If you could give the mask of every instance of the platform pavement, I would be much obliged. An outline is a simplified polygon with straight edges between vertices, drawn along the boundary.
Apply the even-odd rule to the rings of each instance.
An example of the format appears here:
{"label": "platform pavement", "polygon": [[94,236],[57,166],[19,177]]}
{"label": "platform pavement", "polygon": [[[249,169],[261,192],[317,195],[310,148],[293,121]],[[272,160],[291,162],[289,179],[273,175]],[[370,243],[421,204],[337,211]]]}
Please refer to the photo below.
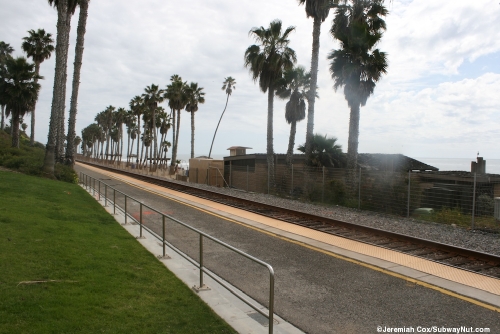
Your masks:
{"label": "platform pavement", "polygon": [[[161,188],[160,192],[157,187],[142,181],[135,180],[133,181],[145,189],[169,197],[173,200],[197,207],[221,216],[287,239],[291,241],[297,242],[320,251],[329,252],[352,262],[357,262],[376,270],[380,270],[421,285],[449,294],[456,294],[464,299],[474,303],[476,301],[483,302],[492,306],[481,305],[500,313],[500,295],[430,274],[426,272],[410,268],[406,266],[361,253],[320,241],[307,235],[311,233],[317,234],[322,232],[311,232],[305,228],[284,222],[257,215],[258,222],[254,213],[245,212],[239,209],[212,202],[165,188]],[[485,277],[476,274],[463,271],[442,265],[445,269],[454,270],[460,275],[476,275],[480,279]],[[130,181],[129,177],[108,172],[103,172],[113,174],[113,178],[120,179],[126,183]],[[373,246],[373,248],[388,253],[409,257],[410,256]],[[359,245],[365,248],[365,244],[341,238],[345,242]],[[500,290],[500,280],[487,279],[497,284],[496,291]],[[433,262],[424,260],[429,265],[439,265]],[[306,233],[296,232],[303,229]]]}
{"label": "platform pavement", "polygon": [[[185,203],[189,206],[194,206],[233,221],[237,222],[242,225],[246,225],[256,230],[260,230],[265,233],[275,235],[284,240],[334,256],[350,262],[395,276],[416,284],[421,285],[489,309],[500,313],[500,296],[448,280],[441,278],[388,261],[381,260],[369,255],[365,255],[338,247],[294,233],[288,232],[283,228],[278,228],[262,223],[265,219],[261,216],[252,219],[246,218],[250,214],[233,211],[194,197],[190,199],[188,195],[182,196],[173,191],[135,180],[131,181],[126,176],[100,171],[125,183],[133,182],[138,187],[148,191],[148,192],[170,198],[175,201]],[[283,227],[290,224],[279,222]],[[496,287],[500,284],[496,281]]]}
{"label": "platform pavement", "polygon": [[[226,289],[207,275],[204,275],[203,282],[211,289],[198,292],[199,297],[217,314],[239,333],[252,334],[264,334],[269,333],[267,318],[262,315],[232,294]],[[118,210],[113,215],[113,207],[109,205],[105,206],[104,197],[101,200],[95,199],[113,216],[118,223],[133,236],[136,237],[138,242],[151,253],[157,257],[162,263],[182,281],[191,288],[199,285],[199,269],[172,250],[167,248],[166,254],[170,258],[166,259],[162,259],[163,251],[162,243],[158,239],[145,229],[143,229],[143,238],[138,238],[140,234],[140,228],[138,224],[131,224],[130,221],[126,224],[124,214]],[[275,314],[273,330],[274,334],[301,334],[305,333]],[[269,310],[248,297],[247,300],[253,305],[259,308],[263,313],[267,314]],[[235,290],[239,290],[226,281],[223,283]]]}

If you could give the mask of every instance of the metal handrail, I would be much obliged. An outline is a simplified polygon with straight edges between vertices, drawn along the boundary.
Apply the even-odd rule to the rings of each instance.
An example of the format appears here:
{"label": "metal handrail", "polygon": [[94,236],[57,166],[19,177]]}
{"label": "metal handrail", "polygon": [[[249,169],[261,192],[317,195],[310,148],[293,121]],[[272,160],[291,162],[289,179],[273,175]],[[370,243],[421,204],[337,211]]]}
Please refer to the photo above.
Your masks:
{"label": "metal handrail", "polygon": [[[99,201],[101,197],[101,182],[104,186],[105,190],[105,207],[109,201],[113,203],[113,211],[115,214],[117,208],[124,213],[126,225],[128,217],[140,225],[140,233],[139,238],[143,238],[143,228],[157,239],[162,241],[163,253],[163,257],[166,257],[165,246],[167,246],[199,269],[199,287],[193,287],[201,291],[206,288],[203,282],[203,274],[207,275],[249,306],[268,319],[269,327],[269,333],[273,334],[274,308],[274,270],[271,265],[236,248],[169,215],[165,214],[111,186],[106,183],[80,171],[80,183],[84,185],[87,190],[92,191],[94,196],[97,189]],[[268,315],[242,296],[243,293],[237,291],[225,283],[213,272],[203,266],[203,238],[208,239],[250,260],[267,268],[269,272],[269,292]],[[200,261],[198,262],[180,250],[165,239],[165,220],[166,218],[198,234],[199,236],[199,251]],[[143,208],[145,207],[161,215],[162,219],[162,237],[143,224]],[[135,201],[140,204],[139,220],[136,219],[127,212],[127,199]],[[116,205],[116,193],[123,194],[125,202],[123,208]],[[108,188],[113,191],[112,199],[108,198]],[[96,190],[96,181],[98,184]]]}

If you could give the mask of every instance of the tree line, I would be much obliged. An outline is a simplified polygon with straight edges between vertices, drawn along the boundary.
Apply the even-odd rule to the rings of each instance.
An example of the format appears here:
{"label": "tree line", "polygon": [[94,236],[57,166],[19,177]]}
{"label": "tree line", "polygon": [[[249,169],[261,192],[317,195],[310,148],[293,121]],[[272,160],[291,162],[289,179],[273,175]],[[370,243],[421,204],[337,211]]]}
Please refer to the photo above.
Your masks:
{"label": "tree line", "polygon": [[[288,100],[285,109],[285,118],[291,127],[286,163],[291,164],[295,142],[296,123],[307,117],[306,141],[303,148],[308,165],[313,163],[314,129],[314,107],[317,96],[317,78],[321,25],[333,9],[335,15],[329,32],[340,44],[340,48],[329,52],[330,70],[335,90],[342,89],[350,110],[349,133],[347,155],[347,168],[354,169],[357,165],[360,107],[365,105],[369,96],[373,93],[376,83],[387,70],[387,55],[376,48],[386,28],[383,18],[388,12],[383,4],[384,0],[298,0],[299,5],[305,5],[306,16],[313,18],[313,31],[311,63],[309,73],[304,67],[296,66],[297,58],[294,50],[289,47],[290,37],[295,28],[291,27],[284,29],[280,20],[273,20],[267,28],[263,26],[251,29],[249,34],[256,40],[244,53],[244,65],[263,93],[267,93],[268,103],[267,128],[267,157],[271,178],[274,174],[273,121],[273,102],[275,96]],[[168,149],[172,147],[171,165],[176,164],[181,110],[191,112],[191,157],[194,157],[194,114],[204,101],[204,90],[195,83],[188,84],[175,74],[165,90],[156,85],[147,86],[142,95],[134,97],[130,103],[130,110],[110,106],[96,116],[95,123],[85,128],[82,138],[85,153],[107,159],[115,159],[123,154],[123,133],[121,126],[126,125],[129,144],[126,154],[128,160],[135,154],[136,163],[141,164],[151,161],[155,164],[164,163]],[[74,163],[77,102],[86,22],[89,0],[47,0],[57,11],[56,64],[50,122],[44,165],[46,174],[53,174],[54,162]],[[13,144],[19,125],[18,119],[28,112],[32,114],[32,139],[34,131],[35,108],[39,87],[39,66],[54,50],[50,33],[43,37],[41,30],[37,38],[30,30],[31,47],[23,48],[33,60],[34,65],[20,58],[14,59],[8,55],[13,51],[7,43],[0,44],[0,103],[2,107],[2,126],[5,113],[12,116],[13,132]],[[71,18],[78,7],[80,11],[78,25],[72,90],[67,135],[64,131],[67,59]],[[221,119],[226,109],[228,99],[235,85],[224,82],[223,90],[227,92],[227,101]],[[167,99],[170,111],[168,115],[159,104]],[[172,143],[166,140],[167,131],[172,128]],[[132,154],[133,144],[136,152]]]}
{"label": "tree line", "polygon": [[[146,87],[142,95],[138,95],[131,99],[128,109],[110,106],[95,116],[95,122],[83,129],[82,136],[84,155],[95,158],[104,159],[110,161],[119,161],[123,156],[123,124],[126,128],[128,145],[126,155],[128,165],[133,159],[139,168],[147,165],[148,161],[155,167],[166,166],[168,149],[172,147],[172,161],[171,166],[173,171],[177,162],[177,153],[182,109],[191,114],[191,158],[194,158],[195,114],[201,104],[205,102],[205,91],[195,81],[189,84],[178,75],[171,75],[170,82],[164,90],[154,84]],[[160,103],[168,101],[169,112],[167,113]],[[172,129],[172,142],[166,140],[169,129]],[[229,77],[225,79],[234,86],[235,82],[233,78]]]}

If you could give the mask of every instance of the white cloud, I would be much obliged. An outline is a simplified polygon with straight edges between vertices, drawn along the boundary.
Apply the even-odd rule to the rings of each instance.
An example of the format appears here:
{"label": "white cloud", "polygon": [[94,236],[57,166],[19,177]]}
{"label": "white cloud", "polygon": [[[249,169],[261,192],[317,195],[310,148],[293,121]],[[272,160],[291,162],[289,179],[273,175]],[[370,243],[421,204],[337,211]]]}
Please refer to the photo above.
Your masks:
{"label": "white cloud", "polygon": [[[126,107],[133,96],[141,94],[146,86],[154,83],[166,87],[172,74],[180,74],[184,80],[197,82],[206,90],[206,102],[196,114],[196,154],[207,154],[214,131],[226,101],[221,86],[225,77],[234,76],[237,84],[218,132],[213,152],[224,155],[230,145],[243,145],[253,147],[253,152],[264,153],[266,148],[267,98],[252,81],[243,64],[244,50],[254,42],[248,36],[249,29],[256,26],[267,26],[272,19],[281,18],[285,27],[297,26],[291,37],[291,47],[297,51],[298,63],[309,69],[312,38],[312,19],[307,18],[303,6],[292,0],[243,0],[239,1],[217,0],[168,1],[152,0],[119,0],[99,1],[93,0],[90,4],[81,81],[77,122],[77,132],[93,121],[96,114],[110,105]],[[499,73],[480,74],[458,81],[454,77],[463,62],[477,62],[480,56],[500,53],[500,7],[496,1],[395,1],[387,3],[390,13],[386,20],[388,28],[379,47],[389,55],[389,72],[376,87],[375,94],[361,110],[360,152],[395,152],[418,156],[462,157],[480,149],[498,158],[498,109]],[[334,93],[326,59],[331,49],[339,46],[328,33],[333,13],[322,26],[318,81],[320,99],[316,101],[315,132],[336,136],[346,151],[348,134],[349,112],[341,90]],[[29,29],[44,28],[55,35],[57,14],[45,1],[31,0],[16,1],[0,0],[0,39],[12,45],[20,56],[21,39]],[[37,106],[37,140],[45,143],[48,130],[54,71],[54,56],[42,64],[41,73],[45,77]],[[284,102],[276,99],[274,111],[274,140],[276,152],[285,153],[288,143],[289,126],[284,119]],[[183,112],[179,151],[188,154],[190,145],[189,115]],[[71,82],[78,11],[73,19],[68,72],[68,86]],[[298,124],[296,144],[304,143],[306,120]]]}

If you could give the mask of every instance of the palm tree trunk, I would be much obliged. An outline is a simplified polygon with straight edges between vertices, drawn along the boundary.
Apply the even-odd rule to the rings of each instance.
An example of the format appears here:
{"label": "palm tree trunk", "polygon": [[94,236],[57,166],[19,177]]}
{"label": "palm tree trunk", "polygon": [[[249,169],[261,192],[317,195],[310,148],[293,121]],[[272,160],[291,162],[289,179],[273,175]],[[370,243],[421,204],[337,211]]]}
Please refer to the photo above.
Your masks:
{"label": "palm tree trunk", "polygon": [[181,112],[180,108],[177,112],[177,122],[176,129],[177,129],[176,136],[175,145],[176,157],[177,155],[178,142],[180,130],[180,124]]}
{"label": "palm tree trunk", "polygon": [[310,86],[310,90],[308,100],[308,105],[307,128],[306,132],[305,155],[307,165],[311,160],[312,147],[314,126],[314,110],[316,93],[317,81],[318,69],[319,55],[320,41],[321,19],[317,17],[314,17],[313,26],[313,42],[312,47],[311,68],[310,73],[311,77]]}
{"label": "palm tree trunk", "polygon": [[292,121],[290,129],[290,134],[288,148],[286,158],[286,163],[288,167],[292,167],[291,166],[293,162],[293,149],[295,144],[296,128],[296,121]]}
{"label": "palm tree trunk", "polygon": [[358,148],[359,132],[360,112],[360,108],[359,104],[354,105],[356,106],[351,107],[350,113],[349,130],[348,142],[347,159],[347,168],[351,170],[355,170],[357,166]]}
{"label": "palm tree trunk", "polygon": [[4,130],[5,126],[5,105],[1,105],[1,130]]}
{"label": "palm tree trunk", "polygon": [[138,162],[139,160],[138,167],[139,165],[142,166],[143,160],[142,161],[143,157],[144,149],[145,145],[144,144],[144,140],[142,140],[141,150],[140,155],[141,156],[137,158],[139,159]]}
{"label": "palm tree trunk", "polygon": [[11,130],[12,138],[12,147],[15,148],[19,148],[19,127],[20,119],[19,114],[12,112],[11,114],[12,126]]}
{"label": "palm tree trunk", "polygon": [[[32,146],[34,146],[35,126],[35,117],[36,103],[37,101],[35,100],[33,104],[33,108],[31,111],[31,125],[30,144]],[[34,81],[36,85],[37,81],[38,83],[38,78],[40,67],[40,62],[35,62],[35,72],[36,76]]]}
{"label": "palm tree trunk", "polygon": [[46,174],[53,176],[54,172],[55,158],[58,127],[60,122],[59,118],[60,114],[60,105],[64,98],[65,81],[66,77],[65,73],[66,71],[69,41],[70,23],[70,13],[68,13],[68,0],[60,0],[57,8],[58,12],[57,31],[56,54],[56,62],[54,84],[53,95],[49,128],[48,139],[44,161],[43,169]]}
{"label": "palm tree trunk", "polygon": [[271,84],[268,89],[268,108],[267,131],[267,158],[269,183],[269,187],[273,189],[275,188],[275,177],[274,173],[275,173],[274,159],[273,138],[273,112],[274,90],[274,86],[275,85]]}
{"label": "palm tree trunk", "polygon": [[140,128],[140,114],[138,114],[138,120],[137,137],[137,144],[136,161],[136,168],[138,168],[139,162],[139,143],[141,136],[140,138],[141,133]]}
{"label": "palm tree trunk", "polygon": [[170,174],[174,174],[174,170],[176,155],[175,147],[176,145],[176,111],[174,110],[172,110],[172,121],[173,119],[172,128],[173,133],[172,142],[172,155]]}
{"label": "palm tree trunk", "polygon": [[[130,155],[132,151],[132,148],[130,144],[131,138],[130,129],[126,132],[128,133],[127,148],[127,155],[126,166],[128,166],[130,162]],[[132,144],[133,146],[133,143]]]}
{"label": "palm tree trunk", "polygon": [[180,121],[181,109],[177,110],[177,114],[176,119],[177,117],[176,123],[177,121],[176,125],[174,122],[174,128],[176,128],[175,137],[175,144],[173,145],[173,149],[171,167],[171,174],[175,173],[174,172],[177,159],[177,154],[178,142],[180,126]]}
{"label": "palm tree trunk", "polygon": [[88,8],[89,0],[81,0],[79,4],[80,9],[77,31],[77,38],[75,50],[75,56],[72,92],[69,115],[67,140],[66,159],[65,163],[73,167],[74,163],[75,147],[74,149],[75,128],[77,109],[77,104],[80,79],[80,75],[82,63],[84,47],[84,37],[86,30],[86,24],[88,13]]}
{"label": "palm tree trunk", "polygon": [[210,149],[208,158],[212,157],[211,156],[211,152],[212,152],[213,145],[217,131],[223,116],[226,110],[228,104],[229,94],[227,94],[227,97],[225,107],[217,125],[212,142]]}
{"label": "palm tree trunk", "polygon": [[110,137],[110,133],[108,130],[108,133],[106,137],[106,143],[105,156],[106,162],[109,158],[109,147]]}
{"label": "palm tree trunk", "polygon": [[153,162],[153,166],[156,166],[157,164],[157,138],[156,119],[156,107],[154,107],[153,110],[152,120],[153,124],[152,123],[153,139],[154,141],[152,149],[154,150],[152,157],[154,159]]}
{"label": "palm tree trunk", "polygon": [[[56,141],[56,161],[60,163],[64,162],[65,150],[64,144],[66,140],[65,129],[65,111],[66,95],[66,91],[67,73],[65,73],[64,86],[60,103],[59,108],[59,120],[58,133]],[[67,60],[66,58],[65,67],[65,71],[67,71]],[[68,37],[68,48],[69,46],[69,35]]]}
{"label": "palm tree trunk", "polygon": [[194,142],[195,124],[195,112],[193,111],[191,111],[191,157],[193,160],[194,156]]}

